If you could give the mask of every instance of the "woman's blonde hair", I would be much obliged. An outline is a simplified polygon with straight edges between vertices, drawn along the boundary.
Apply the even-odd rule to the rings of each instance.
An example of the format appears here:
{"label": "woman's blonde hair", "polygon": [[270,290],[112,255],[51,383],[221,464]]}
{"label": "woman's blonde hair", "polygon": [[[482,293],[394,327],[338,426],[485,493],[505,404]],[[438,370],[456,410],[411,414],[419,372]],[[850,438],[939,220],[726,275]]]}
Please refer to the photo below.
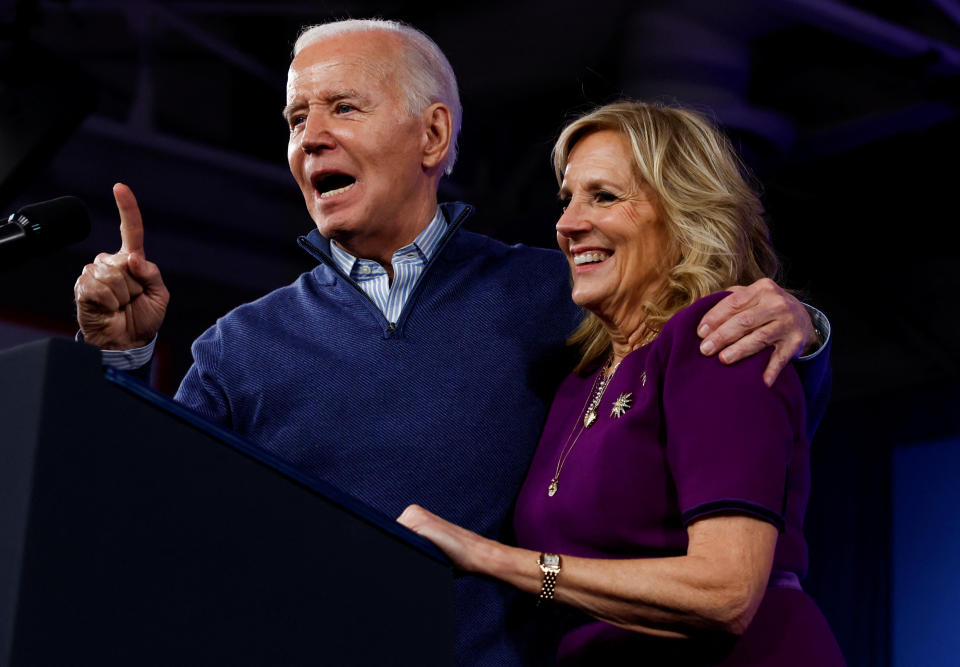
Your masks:
{"label": "woman's blonde hair", "polygon": [[[656,338],[665,322],[675,313],[702,297],[732,285],[749,284],[763,277],[776,277],[780,266],[772,246],[759,197],[747,181],[747,171],[726,137],[705,117],[687,109],[651,103],[621,101],[598,108],[570,123],[561,133],[553,149],[553,161],[558,183],[562,183],[569,156],[577,142],[596,131],[611,130],[626,138],[632,150],[636,172],[656,193],[660,212],[668,232],[680,252],[679,261],[668,271],[664,288],[652,299],[642,304],[649,333],[644,343]],[[583,354],[575,372],[584,372],[609,354],[612,342],[598,317],[589,312],[568,342],[579,346]]]}

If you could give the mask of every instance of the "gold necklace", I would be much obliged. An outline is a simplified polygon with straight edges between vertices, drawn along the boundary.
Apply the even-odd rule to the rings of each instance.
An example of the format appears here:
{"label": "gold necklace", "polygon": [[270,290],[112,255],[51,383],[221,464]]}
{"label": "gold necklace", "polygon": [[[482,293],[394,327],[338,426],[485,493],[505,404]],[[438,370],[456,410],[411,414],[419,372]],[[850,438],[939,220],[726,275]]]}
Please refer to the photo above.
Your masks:
{"label": "gold necklace", "polygon": [[[551,497],[555,495],[558,489],[558,480],[566,460],[577,443],[583,431],[590,428],[597,421],[597,408],[620,363],[610,369],[614,358],[611,356],[602,369],[594,383],[563,446],[556,467],[555,473],[548,486],[548,496]],[[583,414],[583,420],[580,419],[580,414]],[[574,436],[573,443],[569,441]]]}
{"label": "gold necklace", "polygon": [[599,383],[599,387],[594,386],[593,394],[593,398],[583,417],[583,425],[585,429],[589,429],[597,420],[597,408],[609,383],[612,379],[613,375],[616,371],[616,368],[610,369],[612,362],[612,356],[604,366],[603,370],[598,378]]}

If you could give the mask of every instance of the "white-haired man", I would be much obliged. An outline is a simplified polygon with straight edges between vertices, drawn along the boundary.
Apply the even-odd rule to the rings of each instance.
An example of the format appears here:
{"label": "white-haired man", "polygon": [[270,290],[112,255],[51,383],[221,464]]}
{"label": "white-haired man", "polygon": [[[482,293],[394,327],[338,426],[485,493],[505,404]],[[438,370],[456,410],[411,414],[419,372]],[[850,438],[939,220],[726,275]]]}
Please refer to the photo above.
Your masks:
{"label": "white-haired man", "polygon": [[[453,166],[461,113],[454,74],[439,48],[418,30],[389,21],[344,21],[308,28],[297,41],[287,83],[288,161],[317,229],[298,242],[319,264],[292,284],[227,314],[193,344],[194,361],[175,398],[208,418],[229,426],[278,457],[336,485],[392,517],[414,501],[487,536],[503,538],[509,527],[508,512],[535,446],[548,404],[561,377],[569,370],[564,341],[579,316],[569,297],[566,262],[559,252],[501,244],[461,228],[473,210],[465,204],[437,204],[438,182]],[[75,288],[81,330],[87,341],[114,351],[123,356],[147,355],[169,300],[157,267],[144,258],[141,217],[130,189],[118,184],[115,193],[121,218],[122,250],[87,265]],[[746,333],[732,315],[745,313],[760,329],[727,350],[732,360],[777,339],[773,376],[814,334],[802,307],[769,283],[741,289],[706,321],[717,350]],[[511,593],[491,582],[465,578],[457,581],[457,653],[460,664],[521,664],[525,660],[517,617],[507,613]]]}

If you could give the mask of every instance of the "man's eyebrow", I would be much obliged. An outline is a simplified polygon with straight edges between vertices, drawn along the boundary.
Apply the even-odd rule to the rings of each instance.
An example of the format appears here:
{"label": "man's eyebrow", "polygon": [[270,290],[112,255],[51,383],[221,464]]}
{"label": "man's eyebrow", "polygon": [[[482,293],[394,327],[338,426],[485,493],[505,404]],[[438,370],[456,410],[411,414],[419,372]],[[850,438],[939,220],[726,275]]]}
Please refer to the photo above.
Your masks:
{"label": "man's eyebrow", "polygon": [[282,111],[282,115],[285,120],[289,120],[292,113],[298,109],[305,107],[306,103],[304,99],[300,98],[297,98],[285,106]]}
{"label": "man's eyebrow", "polygon": [[326,95],[324,99],[326,102],[330,103],[339,101],[343,99],[354,98],[362,98],[361,94],[357,91],[352,89],[346,89]]}

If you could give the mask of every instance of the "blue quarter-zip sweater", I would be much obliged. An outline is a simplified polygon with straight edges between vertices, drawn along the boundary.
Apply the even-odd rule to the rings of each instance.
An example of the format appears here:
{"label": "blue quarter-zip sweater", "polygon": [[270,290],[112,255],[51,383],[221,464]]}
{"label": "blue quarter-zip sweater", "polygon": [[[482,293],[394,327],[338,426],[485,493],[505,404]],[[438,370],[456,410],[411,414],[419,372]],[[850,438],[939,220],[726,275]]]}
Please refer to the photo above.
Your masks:
{"label": "blue quarter-zip sweater", "polygon": [[[299,242],[321,262],[294,283],[229,312],[193,344],[194,362],[175,398],[201,414],[236,431],[274,455],[338,487],[391,517],[413,502],[491,538],[503,538],[510,509],[530,461],[554,391],[571,366],[565,339],[577,323],[578,309],[571,303],[565,258],[556,251],[506,245],[459,228],[472,209],[464,204],[443,204],[449,230],[393,327],[360,288],[337,269],[329,255],[329,242],[315,230]],[[507,631],[506,605],[513,593],[501,585],[466,576],[456,581],[457,661],[465,665],[521,665],[514,638]]]}

